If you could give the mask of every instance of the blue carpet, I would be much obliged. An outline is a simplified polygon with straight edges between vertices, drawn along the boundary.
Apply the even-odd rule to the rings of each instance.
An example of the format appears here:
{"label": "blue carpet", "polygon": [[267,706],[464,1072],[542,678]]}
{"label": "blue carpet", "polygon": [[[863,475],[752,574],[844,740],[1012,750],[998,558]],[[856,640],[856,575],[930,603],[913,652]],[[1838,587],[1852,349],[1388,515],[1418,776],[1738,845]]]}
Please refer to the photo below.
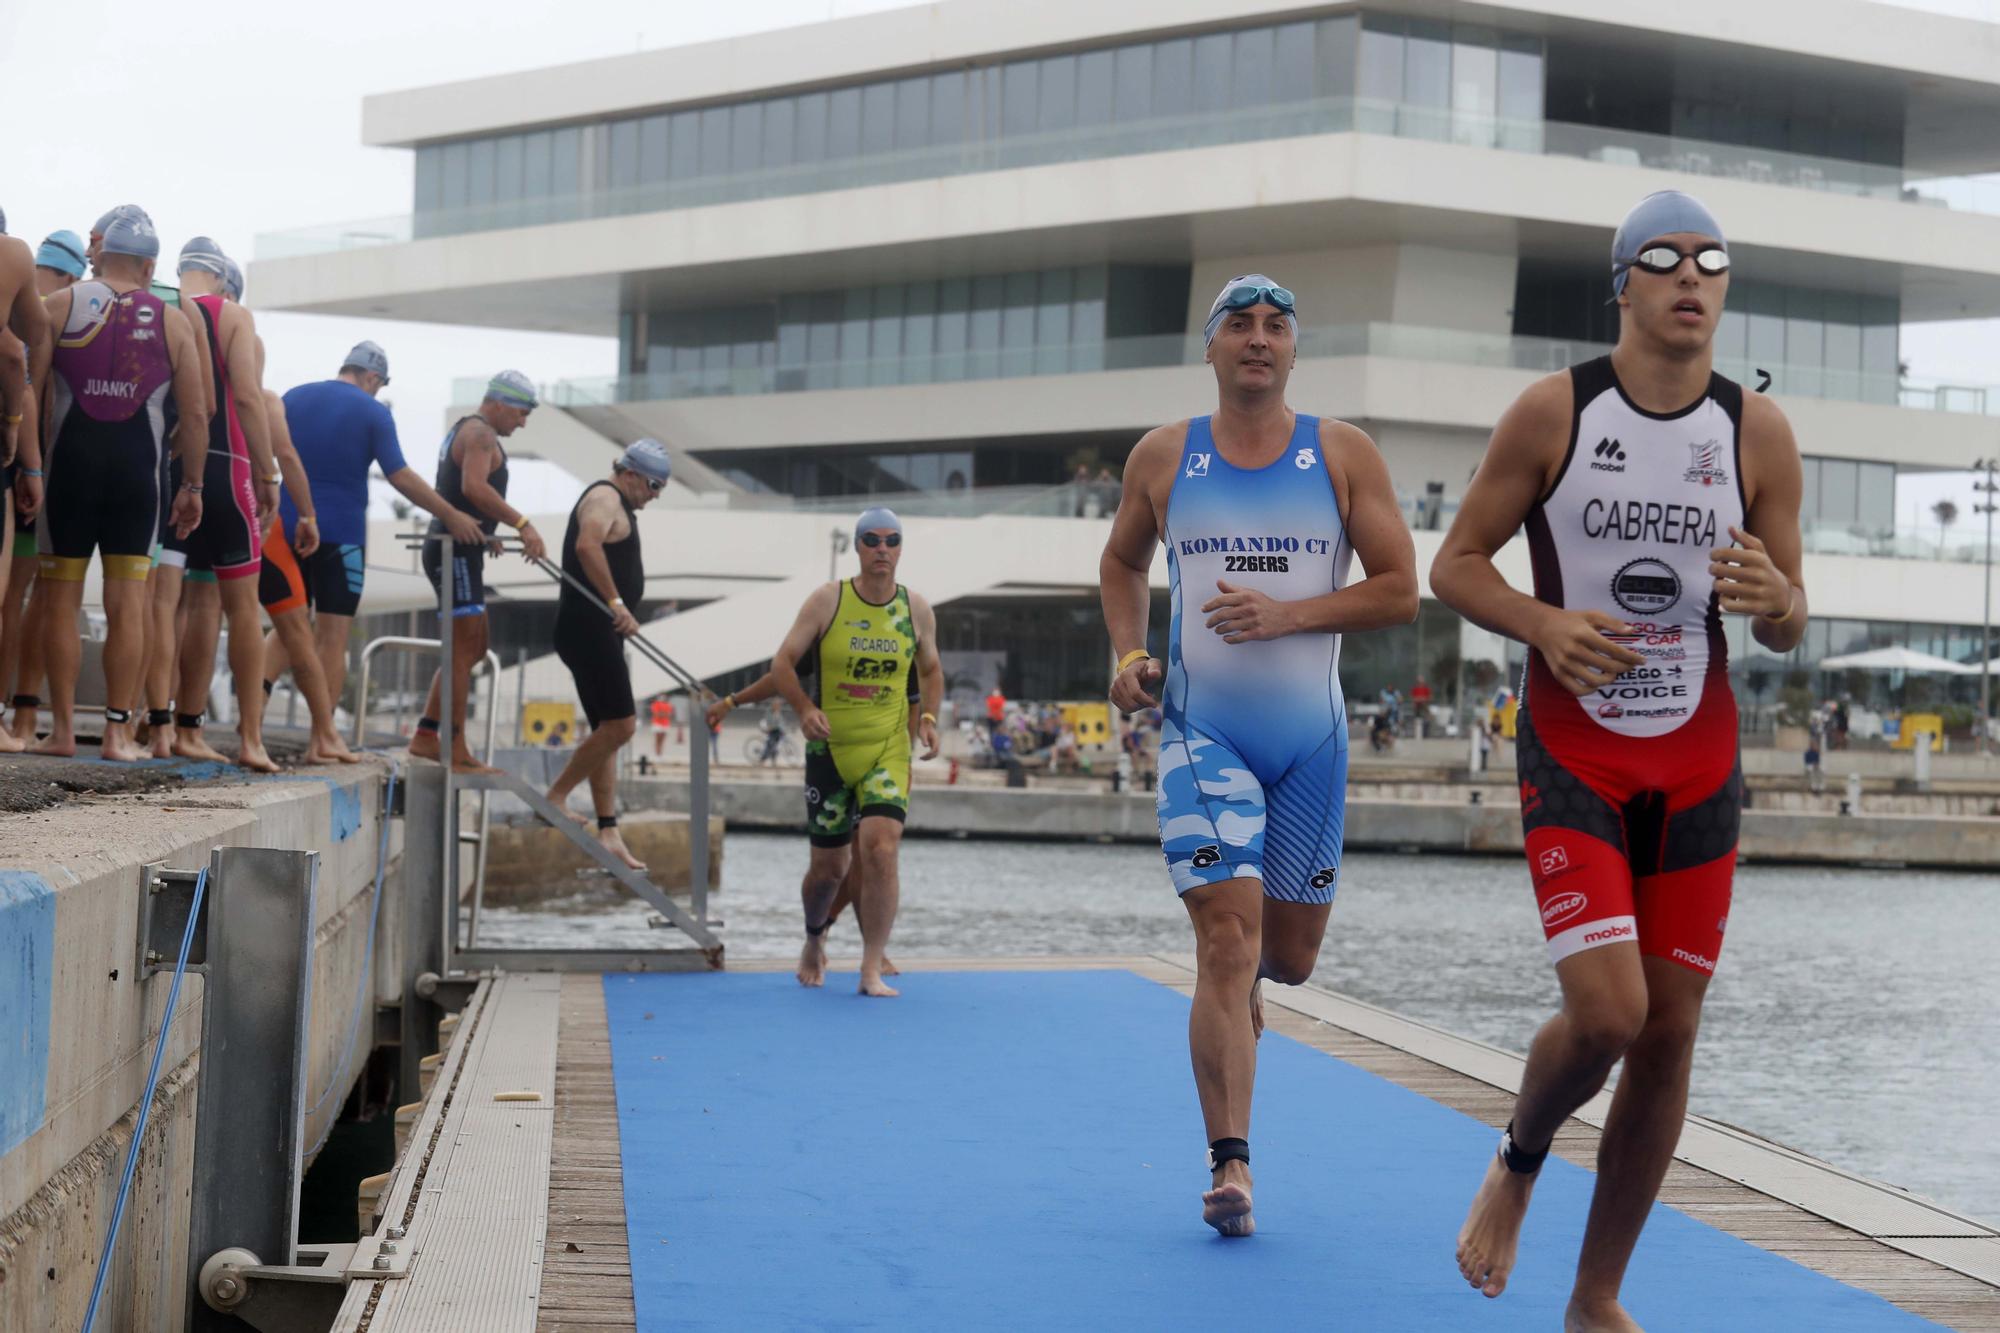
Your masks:
{"label": "blue carpet", "polygon": [[[1518,1268],[1504,1297],[1490,1303],[1456,1277],[1454,1238],[1496,1135],[1472,1119],[1275,1033],[1262,1041],[1254,1133],[1257,1236],[1225,1242],[1199,1222],[1203,1142],[1185,1044],[1186,999],[1127,972],[906,974],[899,1001],[855,998],[851,973],[806,992],[787,974],[606,976],[638,1328],[1077,1328],[1294,1327],[1349,1330],[1559,1329],[1591,1187],[1591,1174],[1552,1157],[1538,1186]],[[1627,1307],[1652,1330],[1890,1330],[1934,1327],[1869,1294],[1828,1279],[1663,1207],[1654,1210],[1625,1289]]]}

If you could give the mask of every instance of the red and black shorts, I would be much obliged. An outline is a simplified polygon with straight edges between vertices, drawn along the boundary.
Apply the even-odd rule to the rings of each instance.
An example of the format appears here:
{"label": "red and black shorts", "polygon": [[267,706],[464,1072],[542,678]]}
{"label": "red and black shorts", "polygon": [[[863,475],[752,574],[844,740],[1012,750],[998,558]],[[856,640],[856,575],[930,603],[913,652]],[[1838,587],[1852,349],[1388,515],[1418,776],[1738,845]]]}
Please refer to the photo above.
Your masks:
{"label": "red and black shorts", "polygon": [[[1622,737],[1596,726],[1570,698],[1529,690],[1546,703],[1520,709],[1516,740],[1525,846],[1552,963],[1594,947],[1630,941],[1645,953],[1711,976],[1719,957],[1731,899],[1743,794],[1735,706],[1725,677],[1708,680],[1701,704],[1687,725],[1662,737]],[[1538,730],[1534,714],[1544,710],[1555,719]]]}

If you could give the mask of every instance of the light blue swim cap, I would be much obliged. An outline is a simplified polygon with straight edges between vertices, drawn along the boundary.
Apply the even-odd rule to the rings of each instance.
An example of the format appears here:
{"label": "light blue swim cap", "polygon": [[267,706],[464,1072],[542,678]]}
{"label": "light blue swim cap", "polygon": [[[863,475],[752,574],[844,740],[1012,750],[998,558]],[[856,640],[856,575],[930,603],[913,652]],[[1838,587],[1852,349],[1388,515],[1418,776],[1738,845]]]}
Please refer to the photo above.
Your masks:
{"label": "light blue swim cap", "polygon": [[115,207],[104,214],[94,223],[91,229],[93,233],[101,237],[105,234],[110,226],[118,217],[131,215],[144,216],[144,211],[136,204],[124,204]]}
{"label": "light blue swim cap", "polygon": [[626,447],[617,464],[630,471],[664,485],[671,477],[671,461],[667,449],[658,441],[649,437],[634,441]]}
{"label": "light blue swim cap", "polygon": [[485,396],[508,405],[531,410],[538,406],[538,396],[533,381],[520,371],[509,369],[497,373],[488,381]]}
{"label": "light blue swim cap", "polygon": [[[1224,284],[1212,303],[1204,328],[1205,343],[1211,342],[1229,310],[1246,307],[1229,305],[1230,294],[1238,288],[1247,286],[1287,291],[1267,275],[1260,273],[1250,273],[1231,278]],[[1299,326],[1295,311],[1274,300],[1268,302],[1284,310],[1295,340],[1298,335]]]}
{"label": "light blue swim cap", "polygon": [[73,231],[59,230],[45,238],[38,249],[35,260],[35,266],[49,268],[81,279],[85,273],[85,244]]}
{"label": "light blue swim cap", "polygon": [[220,279],[225,278],[227,260],[219,244],[207,236],[195,236],[185,243],[179,254],[176,269],[177,274],[195,270],[209,273]]}
{"label": "light blue swim cap", "polygon": [[854,532],[857,546],[862,534],[869,531],[888,530],[901,534],[903,530],[902,522],[893,511],[885,507],[877,506],[864,511],[856,521]]}
{"label": "light blue swim cap", "polygon": [[232,300],[241,304],[245,289],[245,282],[242,267],[232,258],[224,256],[225,271],[222,278],[225,295]]}
{"label": "light blue swim cap", "polygon": [[124,206],[108,216],[99,253],[124,255],[145,259],[157,259],[160,249],[158,234],[149,216],[136,206]]}
{"label": "light blue swim cap", "polygon": [[1719,224],[1709,210],[1695,197],[1677,190],[1664,190],[1647,195],[1629,212],[1615,233],[1612,248],[1612,285],[1614,296],[1622,294],[1630,267],[1647,243],[1669,234],[1686,232],[1709,236],[1726,249],[1727,243]]}

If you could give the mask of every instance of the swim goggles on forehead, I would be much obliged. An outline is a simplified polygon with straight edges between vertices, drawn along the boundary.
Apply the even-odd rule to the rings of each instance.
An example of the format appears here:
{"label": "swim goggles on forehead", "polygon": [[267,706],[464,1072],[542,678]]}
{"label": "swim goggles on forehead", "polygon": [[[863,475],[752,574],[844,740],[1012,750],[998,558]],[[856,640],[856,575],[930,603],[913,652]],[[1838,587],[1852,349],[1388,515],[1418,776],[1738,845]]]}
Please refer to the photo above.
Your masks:
{"label": "swim goggles on forehead", "polygon": [[1698,270],[1705,275],[1718,275],[1730,269],[1730,258],[1728,252],[1720,246],[1706,246],[1691,252],[1683,251],[1675,246],[1663,243],[1657,243],[1641,249],[1627,266],[1657,275],[1668,275],[1677,271],[1684,259],[1692,258]]}
{"label": "swim goggles on forehead", "polygon": [[1295,314],[1295,296],[1289,289],[1273,284],[1246,284],[1231,287],[1223,296],[1215,308],[1217,312],[1239,310],[1267,301],[1286,315]]}

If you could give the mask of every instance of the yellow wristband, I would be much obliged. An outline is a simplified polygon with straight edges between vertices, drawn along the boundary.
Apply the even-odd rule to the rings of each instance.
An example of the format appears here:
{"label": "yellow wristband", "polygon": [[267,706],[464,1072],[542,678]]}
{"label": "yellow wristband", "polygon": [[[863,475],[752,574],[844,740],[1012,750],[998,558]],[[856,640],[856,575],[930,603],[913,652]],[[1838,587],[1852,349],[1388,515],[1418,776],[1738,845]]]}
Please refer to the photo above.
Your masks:
{"label": "yellow wristband", "polygon": [[736,704],[736,696],[732,693],[726,695],[723,701],[726,711],[735,709]]}
{"label": "yellow wristband", "polygon": [[928,712],[920,713],[920,721],[924,721],[936,723],[938,719],[934,714]]}
{"label": "yellow wristband", "polygon": [[23,419],[23,414],[9,414],[4,417],[5,424],[10,425],[15,425],[20,423]]}
{"label": "yellow wristband", "polygon": [[1797,590],[1795,586],[1788,584],[1788,605],[1784,615],[1774,618],[1766,614],[1762,617],[1769,623],[1775,626],[1788,623],[1796,611],[1797,597]]}
{"label": "yellow wristband", "polygon": [[1114,671],[1114,675],[1122,674],[1132,663],[1151,656],[1146,648],[1138,648],[1131,651],[1121,657]]}

